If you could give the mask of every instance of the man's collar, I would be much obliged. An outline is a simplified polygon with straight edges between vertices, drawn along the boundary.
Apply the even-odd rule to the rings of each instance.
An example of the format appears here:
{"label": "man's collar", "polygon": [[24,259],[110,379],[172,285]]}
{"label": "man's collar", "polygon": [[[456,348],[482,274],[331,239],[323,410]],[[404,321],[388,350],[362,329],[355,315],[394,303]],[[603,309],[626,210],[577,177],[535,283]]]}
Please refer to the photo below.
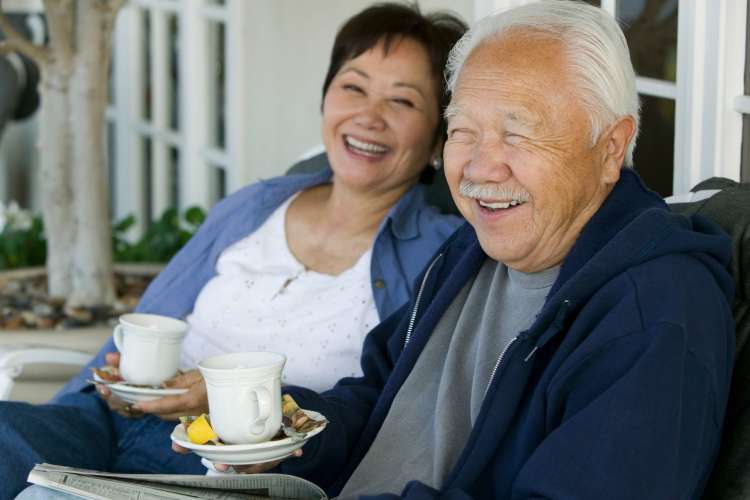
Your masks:
{"label": "man's collar", "polygon": [[562,284],[581,268],[624,227],[647,209],[652,208],[668,209],[666,205],[659,195],[647,188],[635,171],[629,168],[623,168],[618,181],[601,206],[586,224],[571,250],[565,258],[561,269],[560,276],[551,293],[556,292]]}

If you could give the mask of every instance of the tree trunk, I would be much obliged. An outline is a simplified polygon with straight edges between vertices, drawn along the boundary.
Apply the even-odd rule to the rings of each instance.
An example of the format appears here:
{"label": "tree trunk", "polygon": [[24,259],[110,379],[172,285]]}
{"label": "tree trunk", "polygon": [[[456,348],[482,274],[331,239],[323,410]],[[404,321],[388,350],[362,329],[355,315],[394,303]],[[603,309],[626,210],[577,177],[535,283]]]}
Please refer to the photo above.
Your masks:
{"label": "tree trunk", "polygon": [[66,61],[59,60],[41,66],[41,99],[43,103],[40,119],[40,147],[42,152],[40,162],[40,180],[43,216],[47,241],[47,260],[48,286],[50,295],[63,298],[67,297],[72,289],[72,278],[71,269],[73,249],[77,231],[73,216],[73,195],[71,183],[73,129],[70,119],[72,115],[68,98],[68,93],[71,71]]}
{"label": "tree trunk", "polygon": [[91,0],[78,0],[75,31],[77,52],[74,57],[74,69],[69,90],[69,99],[74,128],[72,183],[76,238],[73,255],[72,278],[72,291],[68,299],[68,306],[89,305],[110,305],[115,299],[112,259],[111,230],[108,197],[105,145],[105,112],[107,101],[107,77],[110,55],[111,37],[113,18],[108,10],[93,6]]}

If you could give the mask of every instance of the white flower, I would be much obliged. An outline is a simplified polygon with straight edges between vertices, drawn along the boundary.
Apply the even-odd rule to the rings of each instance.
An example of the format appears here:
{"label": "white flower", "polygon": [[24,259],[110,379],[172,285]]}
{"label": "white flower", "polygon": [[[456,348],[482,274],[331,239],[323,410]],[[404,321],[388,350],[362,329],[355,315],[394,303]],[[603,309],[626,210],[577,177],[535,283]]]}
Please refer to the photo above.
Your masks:
{"label": "white flower", "polygon": [[19,205],[15,201],[11,201],[7,207],[0,201],[0,232],[6,229],[24,231],[30,229],[32,225],[33,219],[32,215],[29,211],[21,209]]}

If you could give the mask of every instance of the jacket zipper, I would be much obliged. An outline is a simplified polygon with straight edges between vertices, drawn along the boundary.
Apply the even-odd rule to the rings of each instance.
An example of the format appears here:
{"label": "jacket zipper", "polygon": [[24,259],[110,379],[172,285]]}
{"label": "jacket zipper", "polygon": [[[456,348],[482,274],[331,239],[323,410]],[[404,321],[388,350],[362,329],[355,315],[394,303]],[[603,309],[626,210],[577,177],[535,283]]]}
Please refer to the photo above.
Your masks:
{"label": "jacket zipper", "polygon": [[410,340],[411,336],[413,330],[421,299],[426,283],[428,277],[434,266],[443,255],[441,252],[432,262],[425,273],[423,278],[416,298],[415,305],[410,318],[402,350],[405,349]]}
{"label": "jacket zipper", "polygon": [[484,392],[483,399],[486,398],[489,389],[495,377],[497,371],[505,355],[511,346],[518,338],[518,335],[509,341],[501,352],[495,364],[490,376],[489,381]]}
{"label": "jacket zipper", "polygon": [[[571,301],[565,298],[562,302],[562,307],[559,308],[553,322],[551,334],[547,334],[547,338],[542,338],[540,342],[538,342],[524,359],[524,362],[528,362],[537,351],[541,347],[546,344],[549,339],[563,329],[563,322],[568,310],[571,306]],[[495,365],[491,373],[488,384],[485,390],[483,398],[486,397],[488,391],[495,377],[497,371],[508,350],[514,342],[518,339],[520,335],[517,335],[509,341],[501,352]]]}

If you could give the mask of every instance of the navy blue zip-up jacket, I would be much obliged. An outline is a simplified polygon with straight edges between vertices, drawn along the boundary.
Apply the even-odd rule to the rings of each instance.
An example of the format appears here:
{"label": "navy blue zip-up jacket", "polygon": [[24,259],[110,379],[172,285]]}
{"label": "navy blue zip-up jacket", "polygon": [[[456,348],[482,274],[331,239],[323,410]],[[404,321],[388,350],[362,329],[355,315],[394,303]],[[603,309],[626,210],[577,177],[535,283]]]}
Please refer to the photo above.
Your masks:
{"label": "navy blue zip-up jacket", "polygon": [[[466,445],[446,482],[437,489],[412,480],[401,493],[402,498],[587,499],[698,499],[705,484],[717,452],[730,381],[734,349],[734,327],[730,307],[734,286],[726,269],[730,256],[730,241],[715,225],[700,217],[687,218],[670,213],[662,200],[644,187],[635,173],[626,169],[599,211],[588,222],[561,267],[560,274],[532,327],[517,336],[500,360]],[[333,496],[339,492],[376,437],[393,400],[448,305],[488,258],[481,248],[472,227],[464,226],[445,244],[419,280],[412,301],[367,335],[362,359],[363,377],[343,379],[333,389],[320,395],[302,388],[286,388],[302,406],[322,412],[330,421],[328,429],[305,446],[303,457],[283,462],[281,471],[308,477],[323,486]]]}

